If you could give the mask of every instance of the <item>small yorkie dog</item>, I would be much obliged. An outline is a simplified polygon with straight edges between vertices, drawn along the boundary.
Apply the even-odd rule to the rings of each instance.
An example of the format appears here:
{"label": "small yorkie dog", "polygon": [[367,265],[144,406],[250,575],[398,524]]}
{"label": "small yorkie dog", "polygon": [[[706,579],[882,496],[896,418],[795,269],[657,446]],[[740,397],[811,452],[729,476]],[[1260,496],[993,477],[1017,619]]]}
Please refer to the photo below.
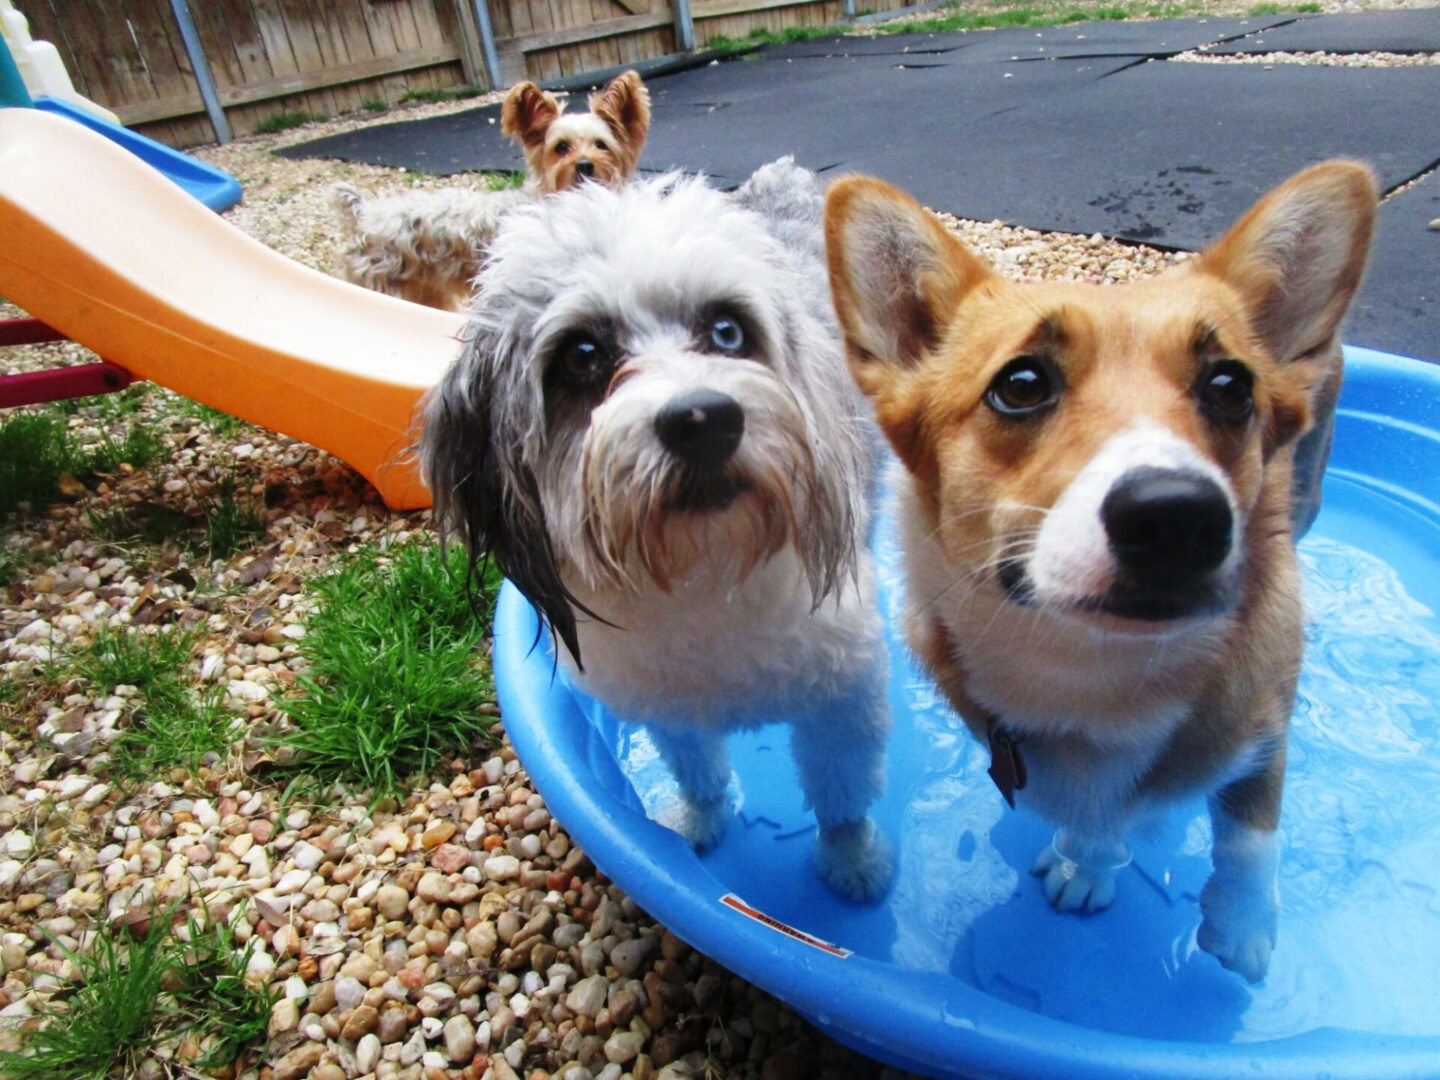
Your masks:
{"label": "small yorkie dog", "polygon": [[469,306],[475,276],[502,217],[510,208],[591,180],[615,188],[635,174],[650,122],[649,94],[637,73],[627,70],[589,99],[590,112],[565,115],[558,99],[527,81],[512,87],[502,107],[501,131],[522,146],[528,175],[524,188],[492,191],[457,188],[415,191],[369,199],[347,182],[334,186],[334,200],[349,244],[341,256],[342,275],[354,284],[439,309],[463,311]]}
{"label": "small yorkie dog", "polygon": [[643,723],[677,780],[684,805],[682,832],[700,850],[718,841],[730,816],[726,735],[776,715],[790,717],[800,784],[818,822],[815,862],[823,879],[844,898],[869,901],[884,892],[891,875],[891,848],[866,814],[883,786],[883,754],[890,724],[886,695],[886,656],[867,535],[878,439],[867,405],[847,382],[838,330],[828,298],[819,221],[821,194],[814,176],[784,159],[764,168],[731,197],[674,174],[612,190],[591,184],[508,214],[490,249],[460,357],[425,401],[419,452],[442,530],[464,541],[475,560],[488,555],[545,617],[571,678],[622,718]]}

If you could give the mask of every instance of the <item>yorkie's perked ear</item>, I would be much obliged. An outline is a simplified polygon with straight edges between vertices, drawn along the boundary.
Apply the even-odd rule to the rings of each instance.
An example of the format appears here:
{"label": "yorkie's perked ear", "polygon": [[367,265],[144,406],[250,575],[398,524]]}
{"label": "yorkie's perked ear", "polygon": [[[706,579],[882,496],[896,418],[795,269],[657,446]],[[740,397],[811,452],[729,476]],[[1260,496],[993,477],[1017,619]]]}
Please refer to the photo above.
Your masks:
{"label": "yorkie's perked ear", "polygon": [[629,160],[626,165],[632,170],[647,137],[651,118],[650,94],[637,72],[630,70],[618,75],[601,91],[590,96],[588,102],[589,110],[600,118],[620,137]]}
{"label": "yorkie's perked ear", "polygon": [[533,472],[523,460],[520,433],[492,415],[492,401],[503,400],[511,388],[498,386],[492,365],[476,362],[476,343],[470,342],[460,363],[454,364],[423,402],[423,425],[419,446],[420,468],[434,501],[433,516],[443,537],[454,537],[464,544],[473,566],[487,557],[541,613],[581,667],[575,610],[586,611],[562,583]]}
{"label": "yorkie's perked ear", "polygon": [[562,112],[559,102],[552,94],[542,90],[532,82],[525,81],[515,85],[509,92],[502,106],[501,119],[501,132],[505,137],[520,142],[528,159],[543,149],[546,132]]}

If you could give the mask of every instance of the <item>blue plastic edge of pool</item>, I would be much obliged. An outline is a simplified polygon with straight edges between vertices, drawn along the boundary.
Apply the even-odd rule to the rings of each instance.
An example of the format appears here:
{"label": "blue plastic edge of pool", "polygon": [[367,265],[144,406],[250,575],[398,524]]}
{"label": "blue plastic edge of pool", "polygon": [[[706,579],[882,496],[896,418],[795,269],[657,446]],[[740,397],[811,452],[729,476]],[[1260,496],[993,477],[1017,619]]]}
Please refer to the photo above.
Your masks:
{"label": "blue plastic edge of pool", "polygon": [[[1044,1017],[997,1000],[944,974],[903,971],[863,956],[829,957],[717,903],[730,890],[711,875],[680,836],[645,817],[636,800],[611,800],[619,765],[594,755],[590,722],[569,690],[553,673],[553,654],[529,603],[507,581],[496,608],[493,658],[499,705],[510,740],[550,810],[600,869],[654,917],[696,949],[787,1002],[829,1034],[861,1052],[912,1072],[971,1080],[1119,1080],[1232,1079],[1241,1075],[1269,1080],[1433,1080],[1440,1075],[1440,1037],[1393,1037],[1330,1028],[1266,1042],[1230,1044],[1164,1042],[1100,1032]],[[1386,418],[1400,401],[1412,406],[1401,422],[1428,432],[1440,452],[1440,366],[1347,346],[1347,384],[1340,403],[1341,415]],[[953,1014],[957,998],[967,1004],[963,1021],[947,1025],[940,1020],[940,1000]],[[1439,456],[1429,471],[1429,485],[1440,488]],[[1440,503],[1433,489],[1415,500],[1432,507]]]}
{"label": "blue plastic edge of pool", "polygon": [[116,125],[60,99],[43,96],[34,99],[35,108],[71,119],[108,138],[148,163],[215,212],[226,210],[240,201],[243,193],[240,183],[229,174],[135,131]]}

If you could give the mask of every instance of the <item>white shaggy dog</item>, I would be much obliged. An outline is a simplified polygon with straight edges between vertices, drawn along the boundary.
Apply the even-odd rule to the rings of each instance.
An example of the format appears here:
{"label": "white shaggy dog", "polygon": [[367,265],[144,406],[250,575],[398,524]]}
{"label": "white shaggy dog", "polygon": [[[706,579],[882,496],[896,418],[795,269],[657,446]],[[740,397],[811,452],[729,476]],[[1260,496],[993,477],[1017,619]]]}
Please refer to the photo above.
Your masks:
{"label": "white shaggy dog", "polygon": [[814,177],[785,159],[763,169],[732,197],[678,176],[635,182],[617,192],[592,184],[507,214],[481,276],[463,354],[426,401],[420,456],[442,528],[459,537],[477,560],[487,554],[541,612],[557,639],[561,661],[580,685],[626,719],[644,723],[679,784],[687,809],[686,836],[700,849],[717,842],[728,821],[726,733],[775,714],[793,717],[793,749],[802,789],[819,825],[815,859],[821,876],[842,897],[872,900],[889,884],[892,853],[865,812],[881,790],[888,717],[884,649],[867,534],[876,442],[867,407],[848,381],[821,258],[820,191]]}

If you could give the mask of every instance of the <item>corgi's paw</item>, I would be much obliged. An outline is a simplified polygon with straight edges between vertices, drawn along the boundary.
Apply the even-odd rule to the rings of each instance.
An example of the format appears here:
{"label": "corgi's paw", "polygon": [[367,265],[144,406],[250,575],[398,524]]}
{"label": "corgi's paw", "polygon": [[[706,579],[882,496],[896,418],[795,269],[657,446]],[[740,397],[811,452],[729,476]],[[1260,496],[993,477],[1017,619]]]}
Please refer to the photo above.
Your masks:
{"label": "corgi's paw", "polygon": [[1115,899],[1117,873],[1131,863],[1131,855],[1123,841],[1085,840],[1062,829],[1055,834],[1051,844],[1040,852],[1031,868],[1032,874],[1040,877],[1047,900],[1056,911],[1093,913],[1106,909]]}
{"label": "corgi's paw", "polygon": [[830,828],[822,828],[816,840],[814,858],[819,875],[837,895],[854,902],[868,903],[878,899],[887,891],[893,875],[894,857],[890,843],[869,818],[865,817]]}
{"label": "corgi's paw", "polygon": [[1116,895],[1116,870],[1110,866],[1083,866],[1062,855],[1051,845],[1040,852],[1031,868],[1032,874],[1041,877],[1043,890],[1048,901],[1055,910],[1065,912],[1097,912],[1111,905]]}
{"label": "corgi's paw", "polygon": [[1200,898],[1203,919],[1197,933],[1197,942],[1201,949],[1216,957],[1222,966],[1239,974],[1254,985],[1265,978],[1277,938],[1278,895],[1272,883],[1245,883],[1216,874],[1206,884]]}
{"label": "corgi's paw", "polygon": [[716,800],[701,800],[688,797],[684,799],[684,806],[677,828],[697,852],[703,852],[715,846],[724,835],[730,816],[730,806],[728,798],[723,795]]}

